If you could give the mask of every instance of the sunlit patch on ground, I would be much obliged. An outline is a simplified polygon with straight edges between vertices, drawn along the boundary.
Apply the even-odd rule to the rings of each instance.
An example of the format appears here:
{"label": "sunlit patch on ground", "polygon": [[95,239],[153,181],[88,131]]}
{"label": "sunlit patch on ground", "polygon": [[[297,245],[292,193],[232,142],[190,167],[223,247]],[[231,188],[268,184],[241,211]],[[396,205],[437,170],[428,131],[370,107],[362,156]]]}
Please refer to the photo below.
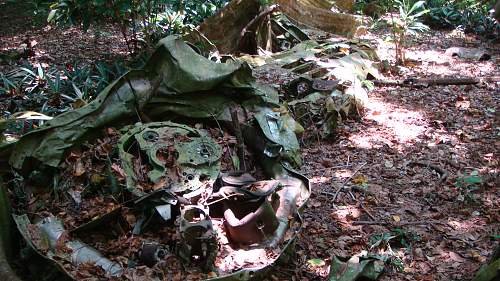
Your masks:
{"label": "sunlit patch on ground", "polygon": [[310,178],[310,182],[313,184],[319,184],[326,183],[331,181],[331,177],[318,176],[314,176]]}
{"label": "sunlit patch on ground", "polygon": [[420,112],[404,108],[384,101],[380,99],[371,99],[367,107],[367,113],[364,118],[370,120],[377,122],[377,127],[371,129],[366,131],[351,135],[349,139],[353,142],[355,146],[362,148],[370,148],[379,147],[384,143],[389,145],[398,143],[401,144],[406,144],[414,142],[418,140],[420,135],[424,132],[429,124]]}
{"label": "sunlit patch on ground", "polygon": [[354,173],[350,170],[338,170],[336,171],[335,172],[335,177],[338,179],[343,179],[351,177],[353,174]]}
{"label": "sunlit patch on ground", "polygon": [[450,218],[449,222],[448,220],[448,225],[449,225],[454,229],[458,231],[465,232],[469,232],[473,230],[477,230],[483,227],[486,223],[483,219],[479,218],[472,218],[468,220],[462,220],[460,221],[453,218]]}
{"label": "sunlit patch on ground", "polygon": [[359,229],[362,227],[360,226],[356,226],[352,224],[352,222],[360,218],[363,212],[362,210],[355,205],[346,205],[344,206],[338,206],[336,210],[332,211],[331,216],[332,218],[342,229],[347,230],[352,230]]}
{"label": "sunlit patch on ground", "polygon": [[[351,256],[370,248],[370,238],[396,229],[418,233],[420,240],[411,242],[412,248],[392,248],[392,256],[399,259],[403,268],[401,273],[393,272],[385,275],[381,280],[452,280],[463,280],[471,277],[481,264],[489,258],[494,247],[491,242],[491,237],[498,228],[498,194],[495,190],[495,181],[498,177],[498,152],[494,139],[497,134],[495,122],[498,94],[491,82],[475,86],[435,86],[419,88],[403,87],[384,87],[370,93],[369,102],[362,121],[343,124],[339,130],[338,141],[332,144],[320,143],[305,152],[306,163],[314,167],[318,177],[332,180],[318,180],[313,192],[314,199],[304,217],[311,222],[307,227],[300,243],[308,250],[302,252],[308,256],[304,260],[320,257],[327,261],[330,253],[343,256]],[[446,76],[461,77],[498,76],[494,63],[498,60],[498,52],[491,61],[473,61],[450,57],[442,60],[442,64],[434,62],[451,46],[464,46],[456,43],[441,44],[434,34],[432,46],[423,44],[410,48],[409,52],[430,61],[408,67],[406,73],[392,79],[403,79],[407,77],[433,78]],[[469,177],[472,172],[479,173],[483,183],[472,186],[458,186],[456,181]],[[441,174],[432,167],[411,164],[419,161],[429,163],[450,173],[445,181],[439,182]],[[324,248],[318,246],[318,239],[324,239],[329,254],[323,254]],[[321,271],[307,268],[309,280]],[[341,186],[342,189],[334,201],[333,198]],[[420,225],[421,221],[434,223]],[[358,182],[357,177],[366,179]],[[386,223],[378,226],[378,221]],[[396,245],[400,238],[395,238]]]}

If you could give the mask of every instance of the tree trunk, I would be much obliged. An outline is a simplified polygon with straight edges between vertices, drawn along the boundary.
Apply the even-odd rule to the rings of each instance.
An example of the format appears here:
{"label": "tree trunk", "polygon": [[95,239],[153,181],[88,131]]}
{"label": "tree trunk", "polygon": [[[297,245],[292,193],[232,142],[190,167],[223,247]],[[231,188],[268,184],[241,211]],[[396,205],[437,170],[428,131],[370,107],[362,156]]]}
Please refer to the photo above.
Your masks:
{"label": "tree trunk", "polygon": [[215,15],[205,20],[197,29],[207,38],[215,44],[221,53],[232,53],[238,51],[239,47],[239,43],[240,33],[247,25],[251,21],[259,14],[261,5],[259,0],[233,0]]}
{"label": "tree trunk", "polygon": [[[258,26],[264,26],[261,21],[266,14],[266,8],[261,4],[262,0],[233,0],[224,8],[215,15],[205,20],[197,29],[202,34],[214,44],[215,44],[221,53],[249,52],[253,47],[253,54],[255,51],[257,42],[262,42],[265,36],[256,39],[254,34],[256,30],[263,31]],[[342,13],[333,12],[331,7],[338,7],[342,10],[351,10],[354,0],[275,0],[273,2],[278,5],[278,10],[294,20],[308,26],[320,29],[327,32],[349,37],[353,36],[356,32],[358,27],[364,23],[365,17]],[[254,36],[252,42],[246,42],[248,35]],[[264,44],[262,47],[266,49],[271,49]],[[189,36],[185,39],[190,41]]]}
{"label": "tree trunk", "polygon": [[[326,0],[275,0],[274,2],[280,5],[280,10],[293,19],[303,24],[320,29],[324,31],[349,37],[354,36],[357,29],[360,26],[364,23],[365,17],[348,14],[331,12],[332,5],[328,6],[331,8],[325,8],[329,2]],[[345,1],[337,1],[341,3]]]}
{"label": "tree trunk", "polygon": [[494,10],[495,10],[494,15],[495,19],[499,22],[500,22],[500,0],[498,0],[495,5]]}

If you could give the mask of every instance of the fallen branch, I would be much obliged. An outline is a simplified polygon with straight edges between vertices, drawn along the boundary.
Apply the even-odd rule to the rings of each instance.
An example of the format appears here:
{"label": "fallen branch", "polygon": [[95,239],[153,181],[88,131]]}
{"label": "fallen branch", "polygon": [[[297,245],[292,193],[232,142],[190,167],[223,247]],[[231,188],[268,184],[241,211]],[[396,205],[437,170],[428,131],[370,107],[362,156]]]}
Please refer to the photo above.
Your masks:
{"label": "fallen branch", "polygon": [[347,168],[351,166],[347,164],[346,165],[342,165],[329,167],[321,168],[305,172],[302,173],[305,175],[311,174],[313,173],[320,172],[333,169],[336,169]]}
{"label": "fallen branch", "polygon": [[436,171],[440,176],[438,183],[439,184],[445,181],[447,178],[449,174],[446,170],[438,166],[432,164],[428,162],[413,161],[408,164],[418,165],[423,167],[427,167],[432,169]]}
{"label": "fallen branch", "polygon": [[468,77],[463,77],[461,78],[433,78],[429,79],[425,78],[409,78],[402,80],[374,80],[373,83],[379,86],[404,86],[408,87],[419,86],[448,85],[471,85],[478,84],[482,82],[500,82],[500,77],[486,77],[482,78]]}
{"label": "fallen branch", "polygon": [[249,22],[240,32],[237,45],[241,47],[241,42],[248,30],[249,30],[258,22],[264,17],[272,13],[277,10],[278,6],[279,5],[271,5],[265,9]]}
{"label": "fallen branch", "polygon": [[356,225],[392,225],[396,226],[413,225],[425,225],[430,224],[433,222],[425,221],[419,221],[401,222],[397,222],[377,221],[355,221],[351,224]]}

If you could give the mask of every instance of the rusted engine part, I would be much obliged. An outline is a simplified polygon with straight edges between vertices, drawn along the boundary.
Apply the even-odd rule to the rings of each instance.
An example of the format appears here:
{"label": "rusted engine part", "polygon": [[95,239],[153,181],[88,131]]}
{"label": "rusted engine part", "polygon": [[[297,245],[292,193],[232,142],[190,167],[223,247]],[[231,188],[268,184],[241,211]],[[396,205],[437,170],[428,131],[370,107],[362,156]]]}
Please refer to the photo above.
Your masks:
{"label": "rusted engine part", "polygon": [[[200,187],[212,186],[218,175],[220,168],[220,160],[222,153],[220,146],[209,137],[204,135],[200,131],[190,127],[170,122],[155,122],[143,125],[136,126],[123,135],[118,144],[124,170],[127,174],[127,188],[138,195],[144,195],[143,191],[136,189],[140,181],[146,180],[155,185],[155,189],[166,188],[175,193],[182,193],[185,198],[192,198],[197,196],[204,190]],[[139,155],[134,155],[130,152],[135,144],[139,152],[147,156],[147,163],[140,163],[151,167],[146,179],[135,173],[133,159],[140,159]]]}
{"label": "rusted engine part", "polygon": [[286,146],[282,146],[278,152],[273,148],[276,148],[276,140],[283,139],[288,139],[285,134],[283,137],[283,129],[274,118],[266,118],[264,113],[260,116],[256,116],[261,130],[257,130],[253,127],[246,127],[244,131],[244,137],[252,147],[253,151],[262,152],[257,154],[263,169],[268,176],[280,182],[282,186],[277,193],[279,196],[279,203],[276,209],[276,214],[279,224],[271,239],[267,242],[267,246],[272,247],[276,247],[284,238],[290,222],[290,217],[297,213],[305,204],[310,196],[311,190],[310,183],[308,179],[293,169],[291,164],[286,161],[279,162],[274,160],[281,157],[279,151],[286,150]]}
{"label": "rusted engine part", "polygon": [[235,186],[239,187],[251,184],[257,181],[253,176],[247,173],[241,172],[230,172],[228,173],[222,173],[219,177],[215,183],[214,188],[215,191],[217,191],[223,186]]}
{"label": "rusted engine part", "polygon": [[275,211],[272,207],[271,202],[263,199],[262,202],[239,202],[237,200],[226,204],[226,209],[224,213],[224,224],[227,230],[228,230],[229,238],[234,242],[245,245],[259,243],[268,239],[274,232],[278,224],[275,213]]}
{"label": "rusted engine part", "polygon": [[[213,194],[209,200],[210,210],[213,216],[223,217],[229,240],[238,245],[247,245],[264,243],[271,238],[278,225],[275,211],[278,207],[279,200],[276,195],[276,191],[281,186],[279,182],[274,180],[268,181],[260,181],[249,184],[237,186],[223,186],[217,192]],[[225,180],[234,183],[248,183],[249,176],[242,175],[239,179],[225,176]]]}
{"label": "rusted engine part", "polygon": [[142,244],[141,250],[139,255],[140,259],[146,266],[151,267],[155,265],[157,263],[162,259],[166,257],[168,252],[164,248],[163,246],[155,242],[146,242]]}
{"label": "rusted engine part", "polygon": [[[264,168],[271,173],[276,173],[277,179],[272,181],[262,181],[240,187],[230,186],[223,186],[218,192],[213,194],[211,198],[212,202],[216,202],[220,197],[225,198],[223,209],[224,211],[225,225],[231,240],[243,244],[261,243],[271,247],[275,247],[282,241],[289,226],[289,219],[293,214],[297,213],[298,208],[303,205],[309,196],[310,190],[307,179],[301,177],[294,171],[286,166],[279,164],[273,164],[267,159],[262,163],[271,165]],[[240,180],[230,177],[226,177],[225,182],[244,182],[249,180],[242,175]],[[266,144],[260,143],[261,147],[257,146],[256,148],[265,149]],[[217,213],[216,206],[213,206],[213,213]]]}
{"label": "rusted engine part", "polygon": [[200,206],[189,205],[187,206],[182,206],[179,224],[179,229],[181,240],[178,249],[178,254],[186,264],[200,266],[203,270],[208,271],[213,270],[218,247],[215,233],[213,230],[212,222],[207,210]]}
{"label": "rusted engine part", "polygon": [[306,96],[314,92],[319,91],[325,91],[330,92],[336,89],[339,84],[340,80],[325,80],[314,78],[298,77],[300,78],[295,79],[289,83],[286,88],[287,95],[289,95],[287,98],[289,99],[293,97],[297,98],[301,98]]}
{"label": "rusted engine part", "polygon": [[135,200],[125,204],[127,207],[135,209],[138,214],[139,212],[138,219],[133,228],[132,232],[134,235],[138,235],[151,225],[165,225],[165,223],[170,223],[175,220],[175,219],[179,213],[180,204],[189,204],[190,202],[183,197],[177,196],[166,189],[159,189],[149,193]]}
{"label": "rusted engine part", "polygon": [[[226,198],[223,202],[223,216],[225,220],[224,224],[227,230],[230,240],[241,245],[257,244],[258,246],[275,247],[282,242],[289,226],[290,218],[297,214],[298,208],[304,204],[309,195],[309,188],[303,180],[295,176],[294,172],[285,168],[276,167],[276,170],[281,169],[285,174],[272,181],[260,181],[242,188],[227,186],[223,187],[211,197],[212,203],[221,198]],[[252,187],[258,186],[262,185],[262,189],[252,191]],[[213,211],[217,214],[217,209]],[[217,206],[212,207],[216,209]]]}
{"label": "rusted engine part", "polygon": [[123,268],[117,263],[111,261],[103,256],[98,251],[78,240],[67,240],[67,233],[61,221],[54,217],[47,217],[35,224],[31,224],[29,219],[26,215],[22,215],[13,217],[21,233],[28,243],[36,243],[40,245],[31,245],[35,249],[45,249],[49,252],[45,255],[53,260],[61,259],[71,263],[76,266],[88,263],[101,267],[105,271],[107,275],[117,277],[123,273]]}

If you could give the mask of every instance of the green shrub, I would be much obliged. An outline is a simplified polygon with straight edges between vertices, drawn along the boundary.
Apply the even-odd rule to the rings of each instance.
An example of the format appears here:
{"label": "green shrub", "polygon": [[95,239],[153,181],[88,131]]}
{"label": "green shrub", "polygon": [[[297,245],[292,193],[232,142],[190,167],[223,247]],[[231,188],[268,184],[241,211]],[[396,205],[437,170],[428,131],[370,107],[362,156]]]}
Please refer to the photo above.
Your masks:
{"label": "green shrub", "polygon": [[497,37],[500,33],[500,25],[489,13],[494,4],[495,1],[460,0],[451,1],[437,0],[430,0],[426,2],[426,6],[430,11],[426,20],[428,24],[434,27],[456,28],[460,28],[467,32],[490,37]]}
{"label": "green shrub", "polygon": [[430,11],[424,8],[425,1],[398,0],[394,0],[398,12],[397,16],[391,15],[390,25],[392,30],[392,38],[395,45],[396,54],[395,58],[397,64],[405,64],[405,50],[408,36],[414,36],[429,29],[429,28],[420,21],[423,15],[424,15]]}
{"label": "green shrub", "polygon": [[52,1],[37,1],[37,7],[49,9],[47,21],[62,24],[79,25],[86,31],[92,24],[103,22],[111,22],[118,25],[130,51],[136,51],[140,41],[152,45],[158,38],[169,34],[182,32],[184,28],[193,27],[214,13],[228,2],[227,0],[186,1],[182,0],[54,0]]}
{"label": "green shrub", "polygon": [[4,96],[8,102],[6,108],[2,108],[1,116],[5,118],[16,112],[25,111],[34,111],[53,116],[69,110],[73,108],[82,106],[91,100],[111,82],[129,70],[120,63],[108,64],[99,62],[92,66],[84,66],[77,64],[68,64],[64,69],[60,69],[54,66],[46,67],[27,65],[17,68],[7,73],[0,73],[0,97]]}

